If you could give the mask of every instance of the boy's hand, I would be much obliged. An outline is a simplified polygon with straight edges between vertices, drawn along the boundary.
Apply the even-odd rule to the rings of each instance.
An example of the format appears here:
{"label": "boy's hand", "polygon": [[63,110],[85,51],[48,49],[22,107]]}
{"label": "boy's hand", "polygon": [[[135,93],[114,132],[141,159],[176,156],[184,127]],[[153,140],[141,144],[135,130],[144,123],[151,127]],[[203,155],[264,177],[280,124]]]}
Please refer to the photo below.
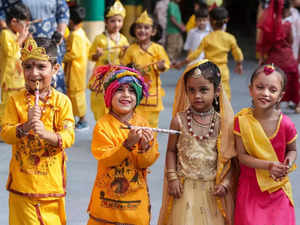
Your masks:
{"label": "boy's hand", "polygon": [[165,60],[161,60],[157,62],[157,68],[161,71],[165,70]]}
{"label": "boy's hand", "polygon": [[213,194],[214,195],[220,197],[221,197],[225,196],[227,192],[227,190],[224,185],[220,184],[215,186],[215,190]]}
{"label": "boy's hand", "polygon": [[96,52],[93,56],[92,54],[92,59],[95,61],[97,61],[99,57],[103,54],[104,51],[103,48],[97,47]]}
{"label": "boy's hand", "polygon": [[235,69],[235,73],[242,75],[243,73],[243,67],[242,63],[237,63]]}
{"label": "boy's hand", "polygon": [[34,132],[36,134],[42,139],[47,139],[48,137],[48,132],[45,128],[43,122],[40,120],[33,120],[31,125]]}
{"label": "boy's hand", "polygon": [[181,24],[180,27],[179,27],[182,33],[186,32],[186,28],[184,24]]}
{"label": "boy's hand", "polygon": [[175,179],[177,180],[168,181],[168,193],[176,198],[180,198],[182,195],[183,191],[183,187],[179,179]]}
{"label": "boy's hand", "polygon": [[181,62],[173,62],[172,65],[173,68],[180,69],[182,66],[183,68],[184,62],[183,61]]}
{"label": "boy's hand", "polygon": [[34,105],[33,107],[29,108],[28,113],[28,121],[31,122],[34,120],[40,120],[41,116],[41,110],[40,106]]}
{"label": "boy's hand", "polygon": [[139,153],[143,153],[148,151],[151,147],[151,142],[152,142],[154,138],[153,136],[153,132],[149,129],[142,129],[142,136],[139,142]]}
{"label": "boy's hand", "polygon": [[131,148],[140,141],[140,140],[142,136],[142,130],[139,128],[131,128],[128,134],[128,136],[126,140],[125,139],[126,143],[126,146],[130,148]]}

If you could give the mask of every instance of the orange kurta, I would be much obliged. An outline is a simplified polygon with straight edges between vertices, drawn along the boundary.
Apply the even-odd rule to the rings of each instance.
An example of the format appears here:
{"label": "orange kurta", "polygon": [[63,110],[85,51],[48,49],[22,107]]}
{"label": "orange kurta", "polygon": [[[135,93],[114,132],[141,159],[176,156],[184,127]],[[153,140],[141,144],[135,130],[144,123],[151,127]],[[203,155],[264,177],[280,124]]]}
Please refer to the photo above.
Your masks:
{"label": "orange kurta", "polygon": [[[153,164],[159,156],[157,142],[145,153],[138,153],[137,146],[131,153],[122,145],[128,135],[129,130],[119,128],[125,125],[110,114],[106,114],[99,119],[94,129],[92,144],[92,152],[94,156],[98,161],[98,170],[88,210],[90,217],[88,224],[121,224],[146,225],[150,225],[150,214],[149,210],[150,204],[146,180],[147,168]],[[130,124],[138,126],[147,126],[148,124],[143,118],[135,114],[133,118],[129,121]]]}

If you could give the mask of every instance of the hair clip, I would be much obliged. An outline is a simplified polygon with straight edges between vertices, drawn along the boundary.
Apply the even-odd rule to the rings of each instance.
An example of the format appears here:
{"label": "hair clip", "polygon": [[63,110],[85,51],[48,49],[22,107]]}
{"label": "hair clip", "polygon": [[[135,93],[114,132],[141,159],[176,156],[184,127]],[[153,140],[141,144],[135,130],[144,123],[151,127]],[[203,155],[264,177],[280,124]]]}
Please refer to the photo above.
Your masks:
{"label": "hair clip", "polygon": [[193,73],[192,76],[194,78],[198,78],[202,76],[202,71],[198,68],[196,68]]}
{"label": "hair clip", "polygon": [[265,65],[264,68],[264,73],[267,75],[269,75],[274,72],[275,68],[273,64],[271,65]]}

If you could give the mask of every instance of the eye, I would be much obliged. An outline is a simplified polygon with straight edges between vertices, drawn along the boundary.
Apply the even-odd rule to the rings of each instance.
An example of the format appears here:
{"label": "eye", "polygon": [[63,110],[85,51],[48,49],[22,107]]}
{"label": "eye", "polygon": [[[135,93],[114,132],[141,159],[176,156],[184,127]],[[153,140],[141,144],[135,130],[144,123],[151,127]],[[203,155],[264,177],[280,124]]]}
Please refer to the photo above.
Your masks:
{"label": "eye", "polygon": [[277,88],[272,88],[270,89],[271,93],[276,93],[277,92]]}
{"label": "eye", "polygon": [[189,87],[188,90],[188,92],[193,93],[195,92],[195,89],[191,87]]}
{"label": "eye", "polygon": [[256,88],[259,89],[263,89],[263,86],[261,85],[256,85]]}
{"label": "eye", "polygon": [[202,93],[206,93],[210,90],[206,87],[202,87],[201,89],[200,87],[200,92]]}
{"label": "eye", "polygon": [[134,93],[135,93],[135,89],[133,87],[129,87],[129,92]]}
{"label": "eye", "polygon": [[31,65],[29,64],[23,64],[23,68],[26,70],[27,70],[31,69]]}

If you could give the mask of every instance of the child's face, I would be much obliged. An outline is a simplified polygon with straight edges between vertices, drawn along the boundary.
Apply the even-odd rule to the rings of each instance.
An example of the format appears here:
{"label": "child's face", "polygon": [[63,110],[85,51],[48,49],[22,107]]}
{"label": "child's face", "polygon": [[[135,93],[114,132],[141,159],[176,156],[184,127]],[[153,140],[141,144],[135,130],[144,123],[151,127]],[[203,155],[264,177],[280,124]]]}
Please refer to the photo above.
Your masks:
{"label": "child's face", "polygon": [[136,105],[136,94],[134,88],[132,87],[128,84],[122,84],[116,91],[112,98],[112,102],[111,107],[112,107],[112,111],[119,115],[125,115],[130,113],[133,112],[134,109]]}
{"label": "child's face", "polygon": [[50,62],[51,61],[33,59],[29,59],[25,61],[24,61],[22,65],[23,67],[26,86],[26,88],[30,91],[35,91],[36,81],[39,81],[40,86],[40,92],[48,91],[49,87],[50,88],[52,76],[56,74],[57,73],[59,68],[59,64],[57,64],[53,66]]}
{"label": "child's face", "polygon": [[123,17],[120,15],[116,15],[111,17],[110,17],[106,19],[106,28],[109,34],[110,33],[114,33],[119,32],[123,25]]}
{"label": "child's face", "polygon": [[282,93],[282,79],[279,73],[275,71],[268,75],[267,75],[263,72],[259,73],[254,79],[251,85],[249,86],[250,94],[252,98],[255,108],[266,109],[272,108],[274,106],[280,101],[284,93],[283,91]]}
{"label": "child's face", "polygon": [[14,18],[11,21],[10,26],[12,30],[16,33],[24,33],[24,31],[29,29],[30,23],[30,21],[22,20],[18,20]]}
{"label": "child's face", "polygon": [[135,29],[135,35],[139,42],[140,41],[149,41],[151,40],[151,36],[154,35],[154,31],[155,32],[152,25],[149,24],[137,23]]}
{"label": "child's face", "polygon": [[209,17],[205,17],[203,18],[196,18],[196,26],[197,26],[199,30],[205,30],[209,19],[207,18]]}
{"label": "child's face", "polygon": [[212,106],[214,98],[218,95],[218,92],[215,92],[214,85],[208,80],[202,76],[200,76],[196,78],[191,76],[187,80],[186,86],[186,90],[190,103],[195,110],[199,112],[204,112],[209,110]]}

